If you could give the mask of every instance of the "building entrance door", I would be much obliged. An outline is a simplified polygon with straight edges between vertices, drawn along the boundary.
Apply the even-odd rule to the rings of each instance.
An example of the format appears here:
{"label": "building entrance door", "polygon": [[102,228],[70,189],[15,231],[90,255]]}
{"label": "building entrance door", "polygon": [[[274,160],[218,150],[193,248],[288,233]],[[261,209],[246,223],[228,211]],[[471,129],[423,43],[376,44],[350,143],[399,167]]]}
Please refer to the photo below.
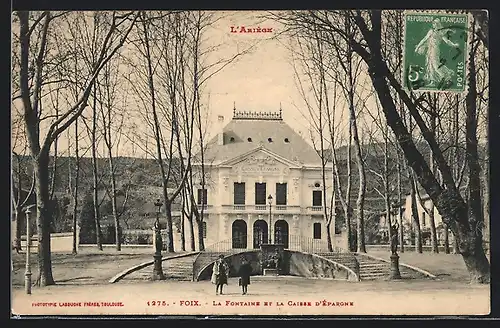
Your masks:
{"label": "building entrance door", "polygon": [[246,249],[247,247],[247,225],[245,221],[241,220],[235,220],[232,225],[232,247],[233,249],[237,248],[238,249]]}
{"label": "building entrance door", "polygon": [[277,220],[275,224],[275,243],[278,244],[283,244],[285,249],[289,247],[289,228],[288,223],[284,220]]}
{"label": "building entrance door", "polygon": [[266,221],[262,220],[258,220],[254,222],[253,231],[253,248],[255,249],[260,248],[261,243],[262,244],[267,244],[268,242],[268,225]]}

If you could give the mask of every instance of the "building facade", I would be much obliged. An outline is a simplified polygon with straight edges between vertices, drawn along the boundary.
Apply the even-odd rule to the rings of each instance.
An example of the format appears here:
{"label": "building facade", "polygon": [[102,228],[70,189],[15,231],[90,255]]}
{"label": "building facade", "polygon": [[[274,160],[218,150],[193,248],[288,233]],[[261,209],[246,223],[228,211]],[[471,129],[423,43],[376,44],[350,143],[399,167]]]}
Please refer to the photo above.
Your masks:
{"label": "building facade", "polygon": [[[418,195],[416,204],[421,233],[422,233],[422,241],[423,245],[431,245],[431,234],[430,213],[434,213],[434,224],[436,228],[437,241],[439,245],[444,245],[445,241],[445,228],[443,224],[442,217],[437,208],[433,205],[432,201],[428,195],[421,195],[421,201],[418,200]],[[405,240],[408,240],[408,244],[410,244],[411,235],[414,226],[412,212],[412,200],[411,195],[406,195],[403,217],[405,226],[409,228],[409,233],[405,234]],[[453,234],[450,229],[448,236],[450,245],[453,245]],[[422,203],[426,208],[422,207]]]}
{"label": "building facade", "polygon": [[[280,112],[274,113],[236,112],[234,109],[232,118],[226,125],[223,117],[219,117],[219,125],[218,134],[209,142],[205,152],[205,188],[196,190],[198,206],[204,206],[203,234],[205,247],[209,248],[213,245],[224,244],[233,249],[254,249],[265,243],[279,243],[290,249],[299,249],[308,243],[315,245],[315,250],[327,249],[327,235],[324,215],[333,191],[330,178],[323,186],[323,168],[320,156],[303,138],[285,123]],[[343,234],[335,234],[335,223],[332,219],[330,229],[333,246],[343,248]],[[193,166],[198,173],[196,185],[200,186],[201,176],[201,163],[197,162]],[[329,163],[324,169],[327,177],[332,175],[332,167]]]}

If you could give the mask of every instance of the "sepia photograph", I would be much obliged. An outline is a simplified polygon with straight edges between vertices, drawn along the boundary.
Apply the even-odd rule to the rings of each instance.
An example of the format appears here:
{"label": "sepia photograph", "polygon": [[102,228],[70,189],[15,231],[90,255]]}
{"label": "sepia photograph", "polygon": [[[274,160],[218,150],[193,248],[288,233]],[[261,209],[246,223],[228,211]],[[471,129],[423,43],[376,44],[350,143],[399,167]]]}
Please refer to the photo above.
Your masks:
{"label": "sepia photograph", "polygon": [[491,312],[490,279],[489,18],[488,10],[345,9],[341,10],[127,10],[11,11],[11,140],[10,319],[32,316],[103,316],[202,317],[235,316],[261,317],[314,316],[320,317],[393,316],[486,316]]}

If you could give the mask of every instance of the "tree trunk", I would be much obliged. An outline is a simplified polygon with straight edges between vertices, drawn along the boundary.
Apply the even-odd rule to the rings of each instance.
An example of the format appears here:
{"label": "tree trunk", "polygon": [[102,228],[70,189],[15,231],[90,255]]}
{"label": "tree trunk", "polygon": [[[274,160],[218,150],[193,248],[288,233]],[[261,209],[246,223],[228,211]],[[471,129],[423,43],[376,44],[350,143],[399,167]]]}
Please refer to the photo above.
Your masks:
{"label": "tree trunk", "polygon": [[[77,254],[77,247],[78,249],[77,240],[77,235],[78,231],[77,227],[78,207],[78,199],[79,177],[80,164],[79,153],[79,146],[78,137],[79,139],[78,130],[78,119],[75,122],[75,178],[73,196],[73,223],[72,250],[72,254]],[[71,163],[71,160],[68,161]],[[70,175],[71,177],[71,170]]]}
{"label": "tree trunk", "polygon": [[193,220],[194,220],[192,211],[190,211],[188,218],[189,227],[190,235],[190,245],[191,251],[195,251],[196,248],[195,243],[194,228],[194,224]]}
{"label": "tree trunk", "polygon": [[355,251],[355,250],[352,244],[351,214],[350,205],[351,174],[350,155],[350,146],[351,148],[350,141],[347,148],[347,182],[345,199],[342,195],[342,190],[341,185],[342,183],[340,178],[338,162],[336,157],[333,140],[332,142],[333,167],[334,183],[336,185],[336,192],[338,193],[344,214],[345,219],[346,231],[346,238],[347,246],[349,251]]}
{"label": "tree trunk", "polygon": [[55,284],[52,273],[51,262],[50,228],[50,224],[52,220],[50,208],[49,189],[49,155],[48,150],[43,149],[40,153],[37,159],[33,162],[36,172],[35,176],[36,182],[36,191],[37,215],[36,219],[38,239],[38,268],[39,274],[37,280],[37,284],[40,286],[46,286]]}
{"label": "tree trunk", "polygon": [[[491,248],[490,241],[490,192],[489,169],[489,141],[486,141],[485,150],[486,153],[483,174],[482,195],[481,199],[483,200],[483,218],[484,222],[483,235],[484,241],[486,241],[486,246],[489,253]],[[489,136],[485,139],[488,140]],[[485,129],[487,132],[488,128]]]}
{"label": "tree trunk", "polygon": [[22,209],[18,207],[15,207],[14,211],[15,219],[14,223],[15,227],[15,237],[13,245],[16,250],[18,252],[22,250],[21,243],[21,239],[23,228],[22,221],[25,220],[24,216],[22,212]]}
{"label": "tree trunk", "polygon": [[[49,199],[53,199],[54,194],[56,186],[57,176],[57,167],[58,147],[58,137],[56,137],[53,144],[54,148],[54,155],[52,160],[53,164],[52,170],[51,183],[49,191]],[[59,116],[58,111],[58,107],[56,103],[55,110],[55,116],[57,117]]]}
{"label": "tree trunk", "polygon": [[327,222],[329,223],[326,223],[326,227],[327,241],[327,245],[329,252],[333,252],[333,248],[331,234],[331,222]]}
{"label": "tree trunk", "polygon": [[460,254],[458,239],[455,234],[454,232],[453,234],[453,254]]}
{"label": "tree trunk", "polygon": [[444,223],[443,222],[444,234],[444,248],[445,254],[450,254],[449,239],[449,230],[448,226]]}
{"label": "tree trunk", "polygon": [[399,238],[400,252],[404,254],[404,229],[403,218],[401,209],[402,195],[402,191],[401,170],[401,165],[400,150],[396,148],[397,164],[397,177],[398,199],[398,208],[399,232]]}
{"label": "tree trunk", "polygon": [[485,151],[484,164],[482,179],[483,177],[482,189],[483,211],[483,218],[484,222],[483,227],[483,238],[487,243],[488,253],[490,253],[491,246],[490,241],[490,159],[489,161],[490,153],[489,146],[490,144],[489,139],[490,135],[488,126],[489,122],[489,100],[487,103],[487,108],[485,112],[485,126],[486,124],[485,133],[485,143],[484,147]]}
{"label": "tree trunk", "polygon": [[389,138],[388,133],[388,127],[386,126],[384,130],[384,172],[383,176],[384,182],[383,180],[384,186],[384,198],[386,217],[386,222],[388,230],[388,242],[390,246],[392,242],[392,236],[391,203],[390,197],[389,176],[389,150],[388,143],[389,145],[388,138]]}
{"label": "tree trunk", "polygon": [[96,135],[97,123],[96,102],[94,97],[93,115],[93,119],[91,135],[92,139],[92,155],[93,177],[93,197],[94,217],[96,229],[96,243],[98,250],[103,250],[101,239],[100,214],[99,208],[98,191],[98,175],[97,152]]}
{"label": "tree trunk", "polygon": [[186,203],[184,192],[183,191],[182,197],[181,216],[181,223],[180,221],[181,229],[181,236],[180,234],[181,242],[181,250],[184,251],[186,250],[185,239],[185,214],[184,210],[186,205],[185,203]]}
{"label": "tree trunk", "polygon": [[[431,236],[431,244],[433,253],[439,253],[438,243],[435,222],[434,217],[435,207],[432,201],[429,210],[429,220]],[[433,155],[431,150],[430,154],[429,163],[430,169],[433,174],[436,174]],[[436,116],[431,117],[431,131],[435,137],[436,135]],[[434,109],[436,109],[438,103],[436,95],[433,95],[434,101],[433,100],[434,105]]]}
{"label": "tree trunk", "polygon": [[165,209],[167,225],[166,224],[167,229],[166,238],[167,249],[166,251],[173,254],[174,250],[173,231],[172,218],[171,205],[172,205],[171,201],[167,199],[165,203]]}
{"label": "tree trunk", "polygon": [[203,231],[203,221],[199,219],[197,219],[196,222],[197,222],[198,232],[198,237],[199,251],[203,251],[205,249]]}
{"label": "tree trunk", "polygon": [[[489,282],[490,278],[489,273],[489,262],[485,254],[483,246],[483,217],[481,200],[480,167],[478,159],[477,120],[477,106],[476,101],[477,95],[475,74],[469,74],[469,91],[466,97],[466,108],[467,112],[466,121],[466,142],[467,162],[469,170],[468,174],[469,180],[469,193],[468,202],[469,222],[470,228],[466,235],[468,246],[464,260],[471,276],[471,282]],[[469,65],[470,65],[469,72],[476,72],[475,65],[475,52],[473,49]],[[487,276],[483,273],[487,271]]]}
{"label": "tree trunk", "polygon": [[415,249],[418,253],[422,253],[422,240],[420,223],[417,204],[416,190],[417,186],[416,183],[412,177],[411,179],[411,195],[410,193],[411,200],[412,220],[415,233]]}
{"label": "tree trunk", "polygon": [[121,251],[121,244],[120,223],[117,205],[116,187],[115,168],[113,158],[111,153],[111,149],[109,149],[109,167],[111,174],[111,190],[112,212],[114,220],[115,230],[115,245],[117,251]]}
{"label": "tree trunk", "polygon": [[364,165],[362,157],[360,141],[359,140],[356,121],[355,117],[354,106],[350,105],[351,124],[351,128],[353,131],[353,138],[356,151],[356,158],[358,170],[359,178],[359,184],[358,197],[356,203],[357,229],[357,252],[366,253],[366,250],[364,236],[364,201],[366,186],[366,179]]}
{"label": "tree trunk", "polygon": [[439,251],[437,235],[434,217],[434,206],[432,203],[429,210],[429,222],[430,226],[431,238],[432,252],[435,253],[439,253]]}

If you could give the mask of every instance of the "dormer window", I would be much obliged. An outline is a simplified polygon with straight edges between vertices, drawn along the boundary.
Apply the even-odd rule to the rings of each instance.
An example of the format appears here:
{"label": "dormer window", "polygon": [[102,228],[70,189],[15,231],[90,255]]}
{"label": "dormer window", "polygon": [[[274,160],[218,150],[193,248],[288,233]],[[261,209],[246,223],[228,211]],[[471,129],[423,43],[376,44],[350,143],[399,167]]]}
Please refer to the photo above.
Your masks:
{"label": "dormer window", "polygon": [[235,140],[234,136],[233,138],[232,136],[230,139],[230,142],[234,142]]}
{"label": "dormer window", "polygon": [[247,140],[248,142],[252,142],[252,138],[249,137]]}
{"label": "dormer window", "polygon": [[290,142],[288,138],[285,138],[284,141],[285,143],[289,143]]}
{"label": "dormer window", "polygon": [[268,138],[268,142],[271,142],[269,143],[273,142],[272,138]]}

